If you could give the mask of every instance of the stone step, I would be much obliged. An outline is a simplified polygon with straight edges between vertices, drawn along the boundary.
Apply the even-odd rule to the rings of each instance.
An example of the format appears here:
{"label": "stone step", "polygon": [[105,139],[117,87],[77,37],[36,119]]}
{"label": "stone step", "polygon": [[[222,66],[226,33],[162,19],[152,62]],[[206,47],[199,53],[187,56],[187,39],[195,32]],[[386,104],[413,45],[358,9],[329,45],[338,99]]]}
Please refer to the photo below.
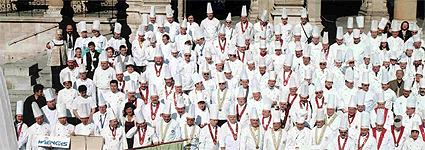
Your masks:
{"label": "stone step", "polygon": [[18,101],[22,101],[24,102],[27,97],[33,94],[33,92],[29,90],[10,90],[8,91],[11,108],[13,116],[14,115],[16,110],[16,102]]}
{"label": "stone step", "polygon": [[5,76],[7,88],[10,90],[31,90],[31,76],[12,76],[8,75],[6,76]]}

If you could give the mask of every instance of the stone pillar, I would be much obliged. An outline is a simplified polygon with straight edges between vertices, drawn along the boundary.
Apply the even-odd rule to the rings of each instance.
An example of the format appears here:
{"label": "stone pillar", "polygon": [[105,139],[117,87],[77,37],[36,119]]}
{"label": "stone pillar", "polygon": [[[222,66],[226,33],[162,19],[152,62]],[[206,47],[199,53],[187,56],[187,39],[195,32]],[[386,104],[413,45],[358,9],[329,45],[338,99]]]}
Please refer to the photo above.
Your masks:
{"label": "stone pillar", "polygon": [[48,3],[48,9],[45,14],[44,17],[61,17],[61,16],[60,12],[63,5],[63,1],[61,0],[49,0]]}
{"label": "stone pillar", "polygon": [[309,22],[311,24],[314,26],[320,26],[318,27],[322,28],[321,19],[321,0],[306,0],[307,2],[307,7]]}
{"label": "stone pillar", "polygon": [[177,17],[178,21],[178,22],[182,22],[182,21],[184,17],[185,13],[183,10],[184,6],[184,4],[183,0],[178,0],[178,5],[177,3],[178,7],[177,5],[178,11],[177,9],[178,13],[177,12],[178,15]]}
{"label": "stone pillar", "polygon": [[282,8],[285,7],[287,11],[288,19],[288,23],[292,24],[293,25],[298,24],[300,21],[301,10],[302,10],[304,4],[304,0],[274,0],[274,10],[272,13],[272,17],[274,21],[274,24],[280,23],[281,21]]}
{"label": "stone pillar", "polygon": [[360,9],[359,14],[365,16],[365,22],[370,22],[373,20],[377,20],[379,21],[382,17],[387,18],[389,17],[388,10],[386,6],[387,4],[387,0],[364,0],[364,1]]}
{"label": "stone pillar", "polygon": [[417,0],[395,0],[394,5],[394,19],[403,21],[406,20],[410,22],[416,22],[417,6]]}

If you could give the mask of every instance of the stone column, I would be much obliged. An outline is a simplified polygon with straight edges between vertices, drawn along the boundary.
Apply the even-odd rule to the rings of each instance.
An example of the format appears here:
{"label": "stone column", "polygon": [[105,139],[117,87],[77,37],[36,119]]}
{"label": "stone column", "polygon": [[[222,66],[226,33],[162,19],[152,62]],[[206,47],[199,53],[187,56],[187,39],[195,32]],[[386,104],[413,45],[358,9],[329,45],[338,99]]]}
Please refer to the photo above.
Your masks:
{"label": "stone column", "polygon": [[60,12],[63,5],[63,1],[61,0],[49,0],[48,3],[49,4],[48,9],[45,14],[44,16],[47,17],[61,17],[61,16]]}
{"label": "stone column", "polygon": [[182,21],[184,17],[185,13],[184,10],[183,12],[184,4],[183,0],[178,0],[178,7],[177,5],[178,11],[177,9],[178,13],[177,12],[178,16],[178,18],[177,16],[178,22],[182,22]]}
{"label": "stone column", "polygon": [[410,22],[416,22],[417,0],[395,0],[394,9],[394,19],[403,21],[406,20]]}
{"label": "stone column", "polygon": [[387,0],[364,0],[360,9],[359,14],[365,16],[365,22],[370,22],[373,20],[377,20],[379,21],[382,17],[387,18],[389,17],[388,10],[386,6],[387,4]]}
{"label": "stone column", "polygon": [[313,26],[317,26],[322,27],[321,22],[321,17],[320,19],[321,13],[321,0],[306,0],[307,2],[307,6],[309,21],[309,23],[313,25]]}

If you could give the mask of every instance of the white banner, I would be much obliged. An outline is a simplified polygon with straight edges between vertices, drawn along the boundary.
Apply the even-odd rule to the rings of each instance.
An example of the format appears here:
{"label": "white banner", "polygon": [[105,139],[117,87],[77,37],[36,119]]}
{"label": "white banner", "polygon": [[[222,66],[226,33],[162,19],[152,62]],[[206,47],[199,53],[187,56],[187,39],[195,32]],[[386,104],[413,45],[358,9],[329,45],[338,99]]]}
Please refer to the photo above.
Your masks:
{"label": "white banner", "polygon": [[42,136],[38,136],[38,146],[43,147],[48,147],[63,148],[69,148],[70,144],[70,138],[64,137],[60,137]]}

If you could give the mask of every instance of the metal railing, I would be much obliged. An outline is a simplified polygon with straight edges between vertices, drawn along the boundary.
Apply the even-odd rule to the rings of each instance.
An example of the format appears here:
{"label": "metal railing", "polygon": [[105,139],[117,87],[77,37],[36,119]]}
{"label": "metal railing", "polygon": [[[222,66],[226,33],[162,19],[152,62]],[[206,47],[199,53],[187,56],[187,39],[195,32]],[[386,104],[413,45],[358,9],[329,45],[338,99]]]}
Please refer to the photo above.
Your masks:
{"label": "metal railing", "polygon": [[75,13],[75,15],[87,17],[114,17],[117,11],[115,7],[114,7],[117,2],[117,0],[74,0],[70,2]]}
{"label": "metal railing", "polygon": [[0,14],[6,16],[33,16],[39,14],[44,14],[48,8],[48,4],[47,4],[46,0],[0,0]]}

